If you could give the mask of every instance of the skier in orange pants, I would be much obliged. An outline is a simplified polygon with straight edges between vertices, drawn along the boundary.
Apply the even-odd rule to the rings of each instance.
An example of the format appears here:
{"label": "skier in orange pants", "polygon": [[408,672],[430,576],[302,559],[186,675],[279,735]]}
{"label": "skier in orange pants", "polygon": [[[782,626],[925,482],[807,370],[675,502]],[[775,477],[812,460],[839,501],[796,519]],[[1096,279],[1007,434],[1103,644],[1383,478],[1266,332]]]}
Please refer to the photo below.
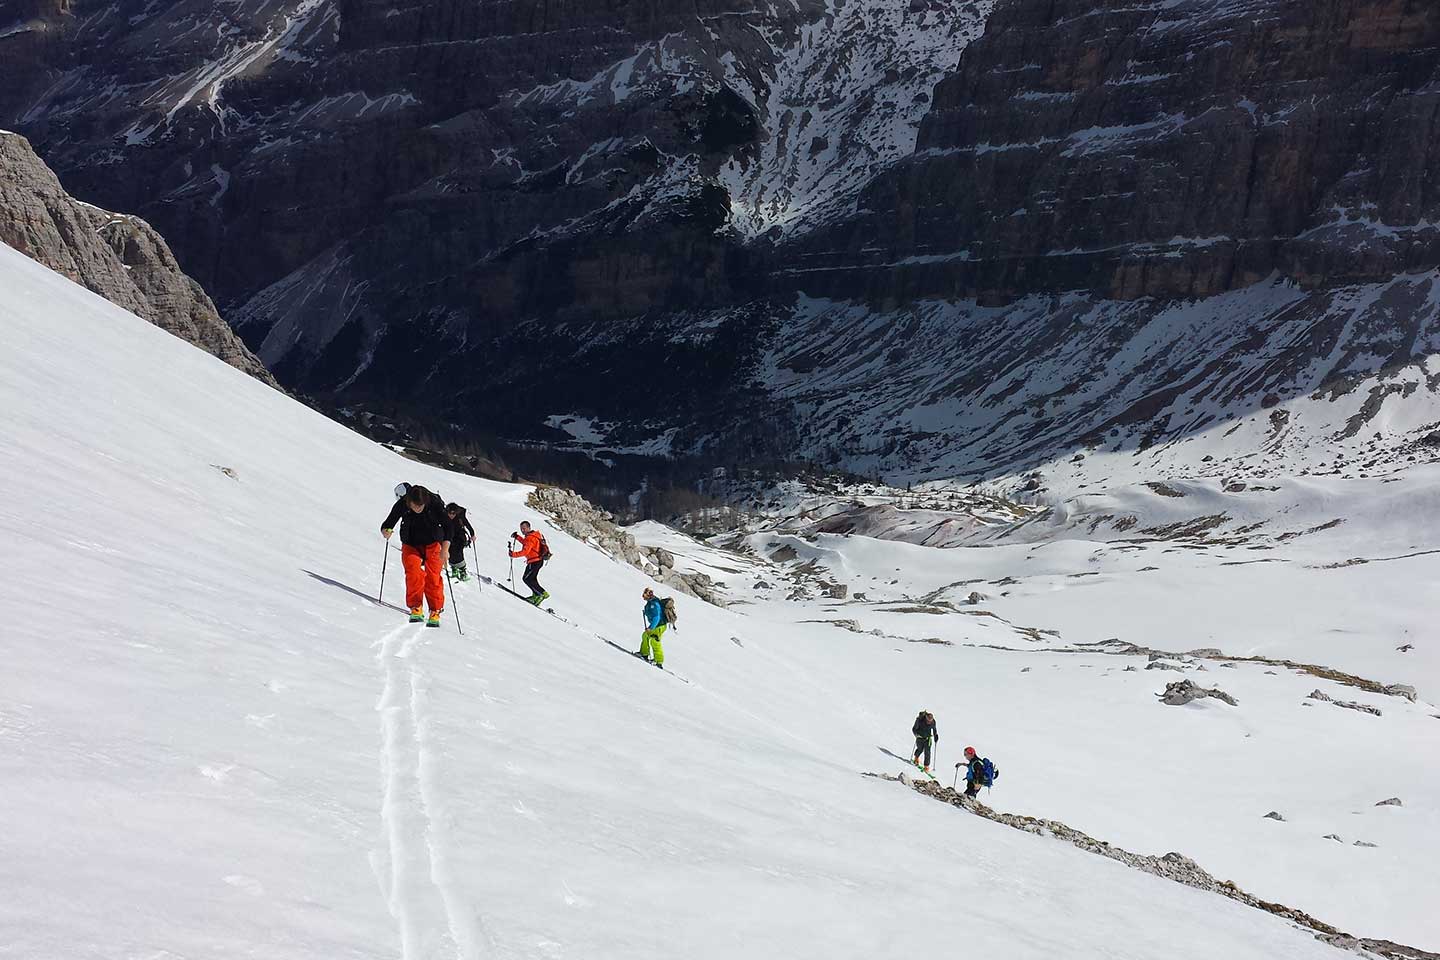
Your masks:
{"label": "skier in orange pants", "polygon": [[402,545],[402,560],[406,582],[406,600],[412,623],[425,619],[421,602],[429,606],[428,627],[437,627],[445,604],[443,574],[445,560],[449,552],[449,525],[441,499],[423,487],[405,484],[396,490],[400,495],[381,527],[382,535],[388,540],[399,521]]}

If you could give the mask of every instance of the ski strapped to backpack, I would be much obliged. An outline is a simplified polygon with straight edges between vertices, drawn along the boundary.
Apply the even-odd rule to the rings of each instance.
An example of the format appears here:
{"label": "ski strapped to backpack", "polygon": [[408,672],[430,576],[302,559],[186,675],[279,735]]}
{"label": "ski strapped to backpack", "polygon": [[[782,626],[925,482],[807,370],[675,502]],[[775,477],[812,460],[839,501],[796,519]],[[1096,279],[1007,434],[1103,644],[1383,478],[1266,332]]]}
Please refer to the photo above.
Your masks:
{"label": "ski strapped to backpack", "polygon": [[665,624],[672,627],[676,625],[677,615],[673,598],[667,598],[660,599],[662,611],[662,619]]}

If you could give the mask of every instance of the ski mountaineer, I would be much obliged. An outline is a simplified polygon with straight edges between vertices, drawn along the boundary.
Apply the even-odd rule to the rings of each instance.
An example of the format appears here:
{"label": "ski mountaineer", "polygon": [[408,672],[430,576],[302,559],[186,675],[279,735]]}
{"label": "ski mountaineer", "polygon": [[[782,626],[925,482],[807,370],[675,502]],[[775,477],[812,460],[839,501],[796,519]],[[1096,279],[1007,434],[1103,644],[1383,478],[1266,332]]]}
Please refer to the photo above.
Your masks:
{"label": "ski mountaineer", "polygon": [[443,575],[443,561],[450,548],[448,537],[449,524],[440,499],[422,486],[401,483],[396,489],[397,500],[381,527],[382,535],[388,540],[399,521],[406,586],[406,600],[411,623],[424,619],[422,600],[429,605],[428,627],[438,627],[445,603]]}
{"label": "ski mountaineer", "polygon": [[654,593],[652,589],[647,588],[641,593],[645,603],[643,610],[644,628],[641,639],[640,650],[634,655],[663,670],[664,654],[661,639],[667,628],[662,601]]}
{"label": "ski mountaineer", "polygon": [[453,502],[446,505],[446,512],[450,525],[449,536],[450,540],[449,559],[451,574],[457,581],[464,582],[469,579],[464,550],[475,539],[475,532],[468,520],[465,508]]}
{"label": "ski mountaineer", "polygon": [[[916,766],[920,766],[925,772],[930,772],[933,744],[938,742],[938,735],[935,718],[927,711],[921,710],[912,726],[912,732],[916,739],[915,751],[912,759]],[[923,764],[920,762],[923,753]]]}
{"label": "ski mountaineer", "polygon": [[531,589],[531,596],[526,599],[537,607],[551,595],[541,587],[537,577],[544,564],[548,551],[543,535],[532,529],[528,521],[521,521],[519,534],[512,532],[511,541],[519,541],[520,550],[508,552],[511,558],[525,558],[526,564],[522,580]]}
{"label": "ski mountaineer", "polygon": [[967,764],[965,777],[967,782],[967,786],[964,792],[965,796],[972,799],[977,796],[981,787],[986,785],[983,765],[983,761],[977,754],[973,747],[967,746],[964,750],[964,756]]}

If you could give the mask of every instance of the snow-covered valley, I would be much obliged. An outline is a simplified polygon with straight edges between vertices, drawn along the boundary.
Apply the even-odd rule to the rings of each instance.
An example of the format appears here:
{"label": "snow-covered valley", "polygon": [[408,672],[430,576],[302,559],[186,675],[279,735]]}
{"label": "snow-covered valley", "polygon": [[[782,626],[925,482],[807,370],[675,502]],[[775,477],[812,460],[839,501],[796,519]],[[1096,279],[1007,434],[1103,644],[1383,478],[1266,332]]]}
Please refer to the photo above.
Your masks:
{"label": "snow-covered valley", "polygon": [[[1428,470],[1294,489],[1296,528],[1348,522],[1258,550],[1173,536],[1134,544],[1113,520],[1133,513],[1144,528],[1224,494],[1205,487],[1183,499],[1125,489],[1049,514],[988,543],[983,529],[954,550],[858,535],[757,531],[731,551],[649,527],[685,565],[710,568],[738,601],[725,610],[683,596],[664,675],[601,642],[634,647],[645,576],[571,538],[525,507],[529,489],[445,473],[401,458],[0,246],[0,465],[8,565],[0,583],[7,665],[0,708],[6,790],[0,800],[0,942],[17,958],[868,957],[957,946],[1001,957],[1334,957],[1340,948],[1270,914],[949,808],[866,773],[900,773],[917,709],[939,719],[937,772],[948,777],[965,743],[996,759],[1004,774],[983,802],[999,810],[1050,817],[1141,854],[1183,853],[1215,875],[1356,935],[1440,951],[1434,864],[1440,852],[1438,660],[1428,626],[1436,544]],[[439,631],[403,622],[398,559],[376,534],[396,481],[422,482],[469,506],[485,577],[509,576],[501,544],[523,517],[539,521],[557,555],[543,575],[562,620],[521,605],[491,583],[462,584]],[[1418,690],[1414,702],[1290,668],[1209,656],[1167,658],[1080,646],[1112,638],[1157,650],[1292,659]],[[1219,686],[1238,701],[1161,705],[1154,695],[1182,677]],[[1306,698],[1313,689],[1381,711],[1378,715]],[[820,595],[818,582],[846,585],[845,599]],[[1278,501],[1255,500],[1253,512],[1282,513]]]}

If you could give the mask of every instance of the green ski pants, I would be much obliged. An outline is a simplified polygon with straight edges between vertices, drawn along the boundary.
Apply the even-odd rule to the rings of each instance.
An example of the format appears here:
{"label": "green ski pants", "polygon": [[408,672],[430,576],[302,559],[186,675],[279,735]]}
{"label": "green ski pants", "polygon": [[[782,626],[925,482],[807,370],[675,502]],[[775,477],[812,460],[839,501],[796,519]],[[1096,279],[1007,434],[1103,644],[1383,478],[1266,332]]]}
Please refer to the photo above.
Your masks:
{"label": "green ski pants", "polygon": [[656,627],[642,632],[640,655],[644,658],[658,664],[664,664],[664,654],[661,639],[669,624],[662,623]]}

